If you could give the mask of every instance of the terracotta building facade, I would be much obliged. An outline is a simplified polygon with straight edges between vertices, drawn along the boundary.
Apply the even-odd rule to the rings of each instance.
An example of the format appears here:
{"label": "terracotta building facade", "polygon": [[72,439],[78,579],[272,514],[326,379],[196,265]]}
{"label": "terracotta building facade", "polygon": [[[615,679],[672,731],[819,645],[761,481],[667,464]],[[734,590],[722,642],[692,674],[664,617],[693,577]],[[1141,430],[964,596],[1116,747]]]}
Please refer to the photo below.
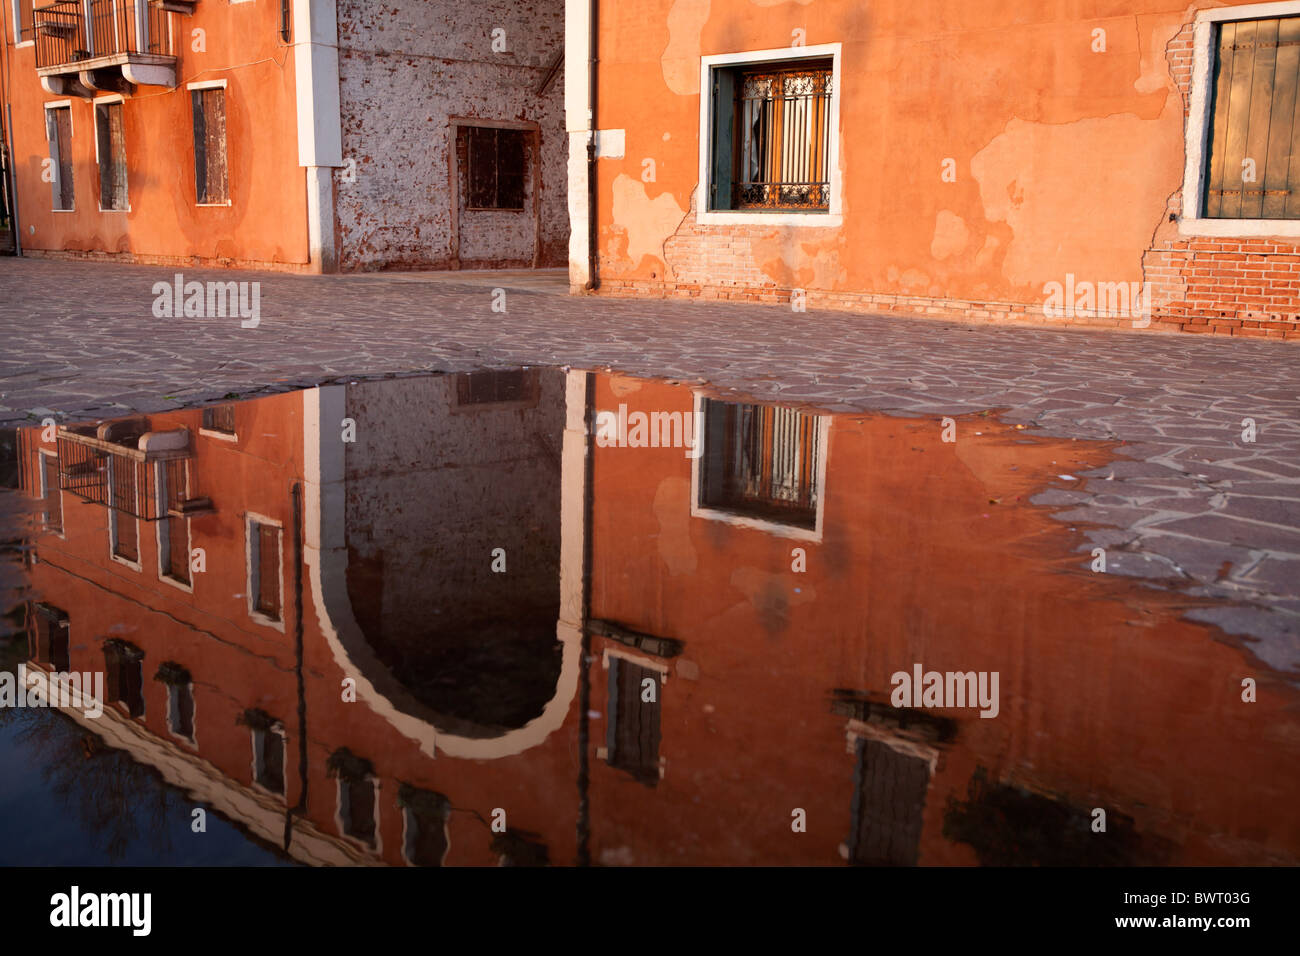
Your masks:
{"label": "terracotta building facade", "polygon": [[157,264],[220,265],[307,272],[357,271],[390,268],[529,267],[563,264],[567,228],[562,126],[563,10],[560,3],[361,3],[333,0],[4,0],[3,94],[17,208],[16,231],[22,254],[102,257]]}
{"label": "terracotta building facade", "polygon": [[721,298],[995,321],[1099,325],[1280,338],[1300,338],[1300,3],[1175,3],[1141,0],[1118,11],[1052,1],[1026,6],[825,0],[794,4],[741,0],[654,0],[633,4],[569,0],[566,79],[573,223],[569,261],[572,286],[612,294]]}

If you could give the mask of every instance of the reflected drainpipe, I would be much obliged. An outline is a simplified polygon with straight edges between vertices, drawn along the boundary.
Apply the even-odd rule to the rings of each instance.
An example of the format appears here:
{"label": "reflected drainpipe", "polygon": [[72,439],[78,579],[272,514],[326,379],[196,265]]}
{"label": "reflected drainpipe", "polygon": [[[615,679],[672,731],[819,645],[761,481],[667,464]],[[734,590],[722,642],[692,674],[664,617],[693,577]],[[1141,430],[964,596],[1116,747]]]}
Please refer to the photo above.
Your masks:
{"label": "reflected drainpipe", "polygon": [[295,672],[297,688],[298,753],[299,797],[293,808],[286,807],[283,847],[288,852],[292,837],[292,821],[294,814],[306,813],[308,786],[308,757],[305,682],[304,671],[303,598],[303,492],[302,481],[294,482],[292,490],[293,541],[293,567]]}
{"label": "reflected drainpipe", "polygon": [[582,513],[583,529],[582,552],[582,589],[580,631],[578,751],[579,755],[577,841],[577,866],[590,866],[589,759],[589,729],[591,650],[590,620],[592,583],[591,576],[593,549],[593,503],[594,456],[592,442],[595,396],[595,376],[586,372],[584,394],[584,467]]}
{"label": "reflected drainpipe", "polygon": [[590,0],[589,76],[588,89],[588,168],[587,172],[588,194],[587,218],[589,271],[586,289],[591,292],[599,288],[599,279],[597,273],[597,156],[598,22],[599,0]]}

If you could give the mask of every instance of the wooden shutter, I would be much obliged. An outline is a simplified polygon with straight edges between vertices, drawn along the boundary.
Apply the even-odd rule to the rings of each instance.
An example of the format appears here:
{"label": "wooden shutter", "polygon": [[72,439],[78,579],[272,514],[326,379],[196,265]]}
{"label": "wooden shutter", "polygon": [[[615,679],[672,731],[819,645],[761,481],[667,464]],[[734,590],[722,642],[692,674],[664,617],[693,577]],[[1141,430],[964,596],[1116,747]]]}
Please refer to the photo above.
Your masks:
{"label": "wooden shutter", "polygon": [[54,210],[73,210],[74,204],[73,171],[71,137],[71,112],[69,107],[61,107],[46,110],[47,132],[50,148],[50,154],[56,177],[53,184]]}
{"label": "wooden shutter", "polygon": [[859,743],[859,768],[852,859],[853,863],[880,866],[915,866],[918,860],[925,801],[930,779],[930,767],[923,758],[898,751],[880,741],[864,740]]}
{"label": "wooden shutter", "polygon": [[254,525],[256,530],[257,564],[258,575],[257,586],[257,611],[278,620],[280,614],[279,529],[272,525]]}
{"label": "wooden shutter", "polygon": [[136,473],[135,462],[112,455],[109,460],[113,479],[111,506],[116,540],[114,550],[115,555],[133,561],[138,561],[138,543],[137,524],[134,515],[137,509],[136,496]]}
{"label": "wooden shutter", "polygon": [[[611,765],[630,773],[640,781],[651,786],[656,785],[659,779],[660,707],[658,696],[661,686],[657,672],[620,658],[610,660],[610,680],[614,720],[610,729],[609,760]],[[656,699],[653,703],[642,701],[642,681],[647,678],[655,681]]]}
{"label": "wooden shutter", "polygon": [[[1205,204],[1207,218],[1276,219],[1300,219],[1300,47],[1300,17],[1222,23],[1218,29],[1217,53],[1212,88],[1213,97]],[[1253,163],[1254,178],[1251,182],[1245,167]]]}
{"label": "wooden shutter", "polygon": [[97,151],[100,177],[100,205],[103,210],[122,210],[127,209],[126,164],[123,119],[123,107],[120,102],[96,106]]}
{"label": "wooden shutter", "polygon": [[46,527],[51,531],[62,532],[62,516],[59,474],[59,462],[56,457],[42,454],[41,459],[44,476],[44,483],[46,507]]}
{"label": "wooden shutter", "polygon": [[226,121],[224,88],[191,90],[194,131],[195,170],[197,203],[205,204],[226,203],[229,198],[226,141]]}
{"label": "wooden shutter", "polygon": [[202,90],[192,90],[191,95],[193,122],[193,142],[195,165],[196,200],[199,204],[208,202],[207,194],[206,123]]}

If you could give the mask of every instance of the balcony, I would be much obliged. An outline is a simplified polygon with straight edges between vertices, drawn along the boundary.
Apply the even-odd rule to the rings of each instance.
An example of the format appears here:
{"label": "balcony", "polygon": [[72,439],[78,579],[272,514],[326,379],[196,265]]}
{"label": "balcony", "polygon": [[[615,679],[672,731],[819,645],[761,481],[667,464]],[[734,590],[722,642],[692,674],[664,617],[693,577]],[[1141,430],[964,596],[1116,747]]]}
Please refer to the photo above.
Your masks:
{"label": "balcony", "polygon": [[136,85],[176,87],[176,56],[172,55],[171,12],[193,6],[170,0],[38,0],[32,14],[36,37],[36,65],[43,87],[52,94],[93,97],[98,90],[130,94]]}

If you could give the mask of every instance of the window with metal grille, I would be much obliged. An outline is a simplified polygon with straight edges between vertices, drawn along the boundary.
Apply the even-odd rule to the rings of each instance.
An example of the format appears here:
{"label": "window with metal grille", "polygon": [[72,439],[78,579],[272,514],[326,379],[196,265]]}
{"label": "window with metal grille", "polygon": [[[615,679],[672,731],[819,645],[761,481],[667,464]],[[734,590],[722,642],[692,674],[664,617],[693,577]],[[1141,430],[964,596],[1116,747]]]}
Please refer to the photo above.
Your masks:
{"label": "window with metal grille", "polygon": [[808,529],[816,528],[821,442],[819,417],[790,408],[730,403],[706,400],[700,505]]}
{"label": "window with metal grille", "polygon": [[229,202],[229,188],[227,164],[225,89],[219,88],[191,89],[195,165],[196,195],[198,204],[223,204]]}
{"label": "window with metal grille", "polygon": [[497,404],[536,401],[538,394],[538,378],[535,369],[491,369],[477,372],[463,373],[457,376],[457,405]]}
{"label": "window with metal grille", "polygon": [[127,184],[127,169],[125,152],[123,106],[121,102],[95,105],[95,115],[100,192],[100,209],[120,211],[128,209]]}
{"label": "window with metal grille", "polygon": [[1220,23],[1217,28],[1217,47],[1210,96],[1212,101],[1204,203],[1205,218],[1254,219],[1300,219],[1300,16]]}
{"label": "window with metal grille", "polygon": [[713,70],[713,165],[709,208],[716,210],[794,210],[808,212],[830,210],[832,62],[826,59],[717,69]]}
{"label": "window with metal grille", "polygon": [[525,204],[526,130],[472,126],[458,126],[457,131],[457,148],[464,174],[467,210],[523,210]]}
{"label": "window with metal grille", "polygon": [[72,131],[71,108],[65,107],[46,108],[47,137],[48,141],[53,205],[54,210],[69,211],[74,209],[74,194],[72,148],[71,143]]}
{"label": "window with metal grille", "polygon": [[280,620],[281,608],[280,569],[280,540],[281,528],[250,519],[249,527],[251,558],[251,592],[253,596],[253,610],[274,621]]}
{"label": "window with metal grille", "polygon": [[231,404],[223,404],[203,408],[203,429],[229,435],[235,435],[235,406]]}
{"label": "window with metal grille", "polygon": [[659,780],[660,712],[659,693],[661,686],[659,673],[622,658],[611,656],[609,664],[610,719],[607,742],[609,764],[630,774],[645,785],[656,786]]}

